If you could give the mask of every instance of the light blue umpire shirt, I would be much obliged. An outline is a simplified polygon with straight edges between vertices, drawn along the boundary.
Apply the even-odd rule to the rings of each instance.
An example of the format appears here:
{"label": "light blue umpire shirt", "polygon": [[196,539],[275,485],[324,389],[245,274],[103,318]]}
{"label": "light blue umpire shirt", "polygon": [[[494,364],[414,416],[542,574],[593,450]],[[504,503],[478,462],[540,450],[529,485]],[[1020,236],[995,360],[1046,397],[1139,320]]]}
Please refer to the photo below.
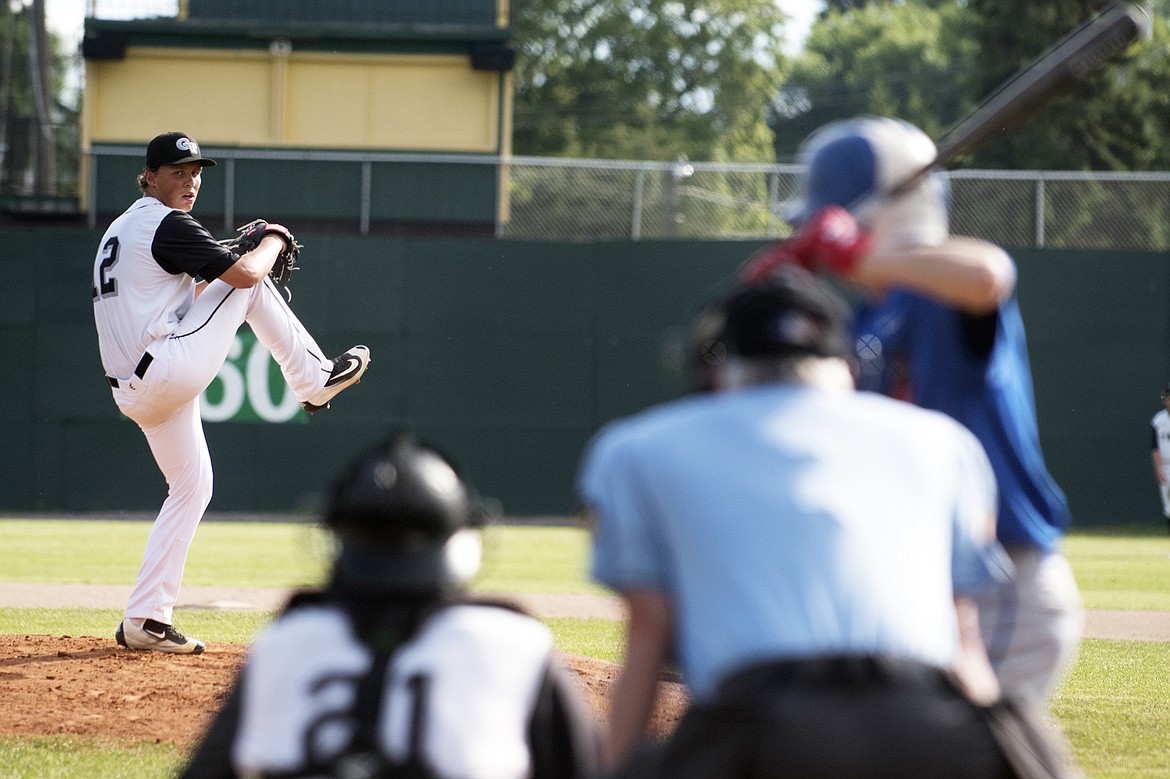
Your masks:
{"label": "light blue umpire shirt", "polygon": [[612,589],[648,588],[668,594],[676,606],[676,649],[683,678],[696,700],[708,699],[727,675],[755,663],[836,654],[876,654],[948,668],[959,649],[953,594],[972,594],[1006,577],[1010,567],[990,528],[997,492],[987,457],[972,434],[948,417],[872,393],[815,389],[793,384],[774,384],[674,401],[607,425],[587,447],[578,480],[580,497],[595,515],[592,577]]}

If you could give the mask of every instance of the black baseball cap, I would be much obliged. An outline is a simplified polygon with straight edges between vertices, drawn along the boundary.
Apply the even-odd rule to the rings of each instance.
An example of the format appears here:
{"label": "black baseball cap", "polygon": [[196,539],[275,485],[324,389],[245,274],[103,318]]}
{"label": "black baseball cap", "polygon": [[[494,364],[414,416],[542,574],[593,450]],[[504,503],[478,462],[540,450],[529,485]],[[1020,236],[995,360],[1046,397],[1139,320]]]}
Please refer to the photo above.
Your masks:
{"label": "black baseball cap", "polygon": [[146,156],[146,166],[152,170],[164,165],[176,165],[197,162],[204,166],[216,166],[215,161],[201,156],[200,146],[195,140],[187,134],[182,132],[169,132],[157,136],[148,144]]}
{"label": "black baseball cap", "polygon": [[790,266],[761,283],[741,284],[704,309],[695,320],[692,335],[699,360],[710,367],[731,356],[747,359],[774,359],[804,355],[849,358],[851,314],[843,298],[822,279],[797,266]]}
{"label": "black baseball cap", "polygon": [[1161,391],[1161,396],[1163,399],[1170,398],[1170,383]]}

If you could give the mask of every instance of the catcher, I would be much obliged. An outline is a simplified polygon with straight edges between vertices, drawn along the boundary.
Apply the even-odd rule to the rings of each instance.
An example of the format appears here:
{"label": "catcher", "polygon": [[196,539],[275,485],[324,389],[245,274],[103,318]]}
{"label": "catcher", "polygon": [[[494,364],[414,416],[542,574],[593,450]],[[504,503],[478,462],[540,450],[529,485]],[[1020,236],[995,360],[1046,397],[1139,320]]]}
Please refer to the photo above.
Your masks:
{"label": "catcher", "polygon": [[191,214],[200,189],[203,169],[216,163],[202,155],[198,143],[184,132],[168,132],[154,138],[147,147],[145,168],[137,178],[142,196],[111,224],[102,238],[93,265],[93,306],[101,360],[114,403],[142,429],[169,491],[151,530],[137,580],[114,638],[125,648],[186,654],[203,652],[204,642],[182,635],[171,622],[183,575],[187,550],[212,494],[212,466],[200,418],[200,397],[226,360],[240,326],[247,321],[259,341],[271,352],[293,392],[309,414],[328,406],[336,395],[359,381],[370,363],[369,348],[359,345],[329,360],[289,307],[276,281],[287,287],[287,272],[295,266],[300,246],[283,225],[252,222],[228,245],[220,244]]}
{"label": "catcher", "polygon": [[443,777],[447,779],[576,779],[597,776],[597,732],[571,678],[557,658],[551,634],[538,620],[505,604],[469,598],[466,591],[481,562],[480,528],[489,517],[487,506],[444,454],[397,430],[381,442],[356,456],[335,479],[323,520],[337,541],[331,577],[323,589],[298,593],[252,645],[246,663],[181,776],[202,779],[237,777]]}

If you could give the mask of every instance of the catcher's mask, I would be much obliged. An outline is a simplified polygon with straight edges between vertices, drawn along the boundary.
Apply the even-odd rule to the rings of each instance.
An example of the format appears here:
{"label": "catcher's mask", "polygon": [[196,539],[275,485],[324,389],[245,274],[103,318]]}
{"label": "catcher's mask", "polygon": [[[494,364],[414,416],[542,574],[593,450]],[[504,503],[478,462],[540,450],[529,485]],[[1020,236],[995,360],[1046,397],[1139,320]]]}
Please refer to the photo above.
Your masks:
{"label": "catcher's mask", "polygon": [[324,522],[342,541],[334,573],[341,585],[365,590],[418,591],[463,589],[478,571],[481,551],[478,530],[489,518],[484,503],[445,456],[403,432],[397,432],[359,456],[335,479]]}
{"label": "catcher's mask", "polygon": [[693,322],[691,329],[692,360],[699,390],[712,390],[716,385],[713,375],[733,361],[774,362],[809,356],[850,359],[850,313],[845,301],[823,280],[796,265],[782,269],[764,282],[738,285],[702,309]]}

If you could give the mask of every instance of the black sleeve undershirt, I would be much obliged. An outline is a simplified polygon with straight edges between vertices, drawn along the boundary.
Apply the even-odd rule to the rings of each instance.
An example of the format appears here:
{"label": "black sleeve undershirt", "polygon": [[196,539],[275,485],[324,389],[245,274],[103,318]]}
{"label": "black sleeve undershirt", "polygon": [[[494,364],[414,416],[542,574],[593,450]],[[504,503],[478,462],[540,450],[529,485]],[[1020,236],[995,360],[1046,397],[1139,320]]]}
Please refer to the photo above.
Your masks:
{"label": "black sleeve undershirt", "polygon": [[217,242],[205,227],[186,212],[173,209],[160,223],[155,233],[151,248],[154,257],[159,266],[169,273],[177,275],[182,273],[209,281],[216,279],[235,262],[238,256]]}

